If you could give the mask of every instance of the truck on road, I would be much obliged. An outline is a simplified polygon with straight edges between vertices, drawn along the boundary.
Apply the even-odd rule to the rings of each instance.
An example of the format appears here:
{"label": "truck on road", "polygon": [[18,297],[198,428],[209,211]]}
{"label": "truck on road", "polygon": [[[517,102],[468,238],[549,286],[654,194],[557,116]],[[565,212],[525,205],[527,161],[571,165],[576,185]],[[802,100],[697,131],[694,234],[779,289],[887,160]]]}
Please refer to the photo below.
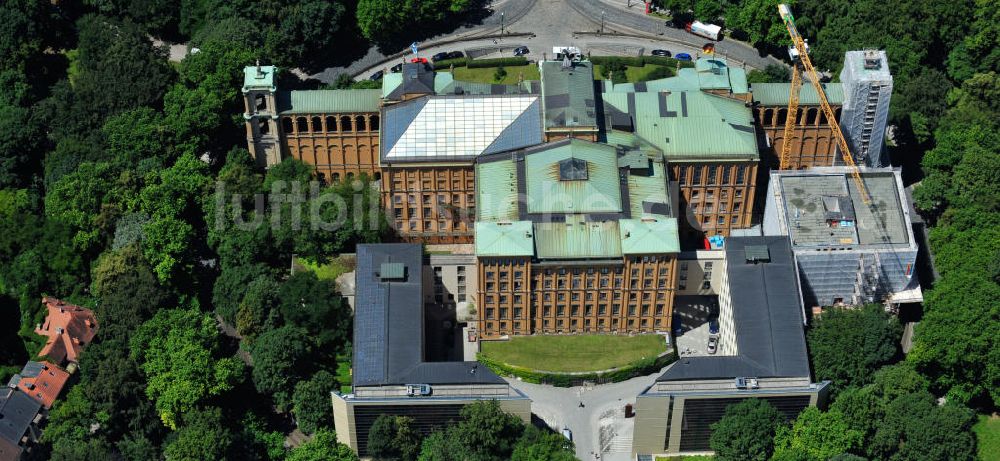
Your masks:
{"label": "truck on road", "polygon": [[713,40],[718,40],[722,29],[720,26],[712,24],[706,24],[699,21],[693,21],[685,25],[685,30],[693,34]]}

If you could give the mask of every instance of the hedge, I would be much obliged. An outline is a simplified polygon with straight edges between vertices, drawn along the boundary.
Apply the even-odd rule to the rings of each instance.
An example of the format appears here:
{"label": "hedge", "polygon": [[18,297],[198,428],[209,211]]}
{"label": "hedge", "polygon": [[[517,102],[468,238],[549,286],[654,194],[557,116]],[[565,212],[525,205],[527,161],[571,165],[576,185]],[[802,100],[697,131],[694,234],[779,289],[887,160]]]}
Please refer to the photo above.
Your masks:
{"label": "hedge", "polygon": [[523,57],[514,57],[500,58],[476,60],[467,60],[467,67],[472,68],[480,68],[506,66],[521,66],[529,64],[527,58]]}
{"label": "hedge", "polygon": [[548,384],[558,387],[570,387],[584,381],[607,383],[620,382],[638,376],[650,374],[658,371],[663,367],[677,359],[675,352],[668,352],[655,357],[638,360],[628,365],[604,372],[576,373],[558,373],[542,371],[512,365],[501,362],[482,354],[477,354],[477,360],[499,375],[504,376],[515,376],[526,382],[538,384]]}
{"label": "hedge", "polygon": [[694,67],[693,61],[680,61],[671,57],[653,56],[593,56],[589,58],[593,64],[605,66],[616,63],[626,66],[635,67],[641,67],[648,64],[672,67],[676,67],[679,62],[681,67]]}
{"label": "hedge", "polygon": [[433,63],[435,69],[447,69],[452,66],[459,67],[465,67],[468,63],[468,59],[463,57],[463,58],[448,59],[437,61]]}

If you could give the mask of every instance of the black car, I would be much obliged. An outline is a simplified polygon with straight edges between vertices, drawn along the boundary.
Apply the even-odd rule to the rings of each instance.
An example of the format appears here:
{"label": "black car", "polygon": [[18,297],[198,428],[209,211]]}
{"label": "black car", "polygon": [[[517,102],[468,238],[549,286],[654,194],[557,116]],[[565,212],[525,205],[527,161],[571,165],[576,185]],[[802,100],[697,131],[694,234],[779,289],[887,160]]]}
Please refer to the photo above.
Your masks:
{"label": "black car", "polygon": [[431,59],[431,60],[436,62],[442,60],[450,58],[449,57],[449,53],[447,52],[439,52],[441,53],[434,54]]}
{"label": "black car", "polygon": [[382,79],[383,78],[384,72],[380,70],[372,74],[369,78],[369,80],[373,81],[377,81]]}
{"label": "black car", "polygon": [[404,63],[398,63],[390,68],[390,71],[396,73],[401,72],[401,71],[403,64]]}
{"label": "black car", "polygon": [[652,56],[670,57],[672,56],[670,51],[662,49],[655,49],[650,52]]}
{"label": "black car", "polygon": [[529,53],[529,49],[525,46],[520,46],[516,48],[515,48],[513,52],[515,56],[521,56],[525,55]]}
{"label": "black car", "polygon": [[456,59],[463,58],[464,54],[460,51],[453,51],[447,53],[447,59]]}

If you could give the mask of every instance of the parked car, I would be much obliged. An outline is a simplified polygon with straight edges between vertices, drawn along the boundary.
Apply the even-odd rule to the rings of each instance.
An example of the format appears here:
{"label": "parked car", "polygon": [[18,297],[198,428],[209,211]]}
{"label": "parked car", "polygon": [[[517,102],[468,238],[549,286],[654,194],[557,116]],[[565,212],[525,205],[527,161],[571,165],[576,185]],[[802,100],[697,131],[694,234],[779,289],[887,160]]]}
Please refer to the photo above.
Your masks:
{"label": "parked car", "polygon": [[416,57],[418,58],[412,58],[410,62],[413,63],[417,63],[428,64],[429,61],[425,58],[421,57]]}
{"label": "parked car", "polygon": [[453,51],[447,53],[447,59],[456,59],[463,58],[464,56],[463,52],[459,51]]}
{"label": "parked car", "polygon": [[717,319],[712,319],[709,323],[709,332],[711,335],[715,335],[719,334],[719,323]]}
{"label": "parked car", "polygon": [[718,338],[713,336],[708,339],[707,350],[709,354],[715,354],[717,351],[718,342]]}
{"label": "parked car", "polygon": [[407,396],[413,397],[414,396],[424,396],[431,395],[432,389],[429,384],[406,384]]}
{"label": "parked car", "polygon": [[402,63],[398,63],[390,68],[390,71],[396,73],[401,72],[403,65]]}
{"label": "parked car", "polygon": [[656,56],[667,57],[671,57],[671,52],[667,50],[661,49],[655,49],[650,52],[651,55]]}
{"label": "parked car", "polygon": [[384,77],[384,72],[380,70],[371,75],[368,80],[376,81],[380,80]]}
{"label": "parked car", "polygon": [[564,427],[561,432],[562,434],[567,440],[572,441],[573,439],[572,431],[568,428]]}
{"label": "parked car", "polygon": [[441,52],[433,55],[431,59],[434,62],[446,59],[450,58],[449,57],[447,52]]}
{"label": "parked car", "polygon": [[516,48],[515,48],[513,52],[515,56],[523,56],[529,53],[529,49],[525,46],[520,46]]}
{"label": "parked car", "polygon": [[691,55],[687,53],[678,53],[673,57],[676,59],[682,61],[691,61],[692,59]]}

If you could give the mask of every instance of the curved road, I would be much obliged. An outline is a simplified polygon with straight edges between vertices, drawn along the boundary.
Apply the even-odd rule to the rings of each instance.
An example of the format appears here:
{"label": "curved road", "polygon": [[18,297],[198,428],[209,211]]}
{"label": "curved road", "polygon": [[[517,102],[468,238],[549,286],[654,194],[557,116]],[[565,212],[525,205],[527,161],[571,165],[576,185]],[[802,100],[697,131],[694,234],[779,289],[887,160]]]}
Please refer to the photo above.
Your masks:
{"label": "curved road", "polygon": [[[700,49],[709,40],[691,34],[683,30],[668,26],[665,20],[652,16],[645,15],[643,2],[638,0],[564,0],[571,7],[600,26],[603,17],[606,32],[616,27],[623,29],[618,32],[636,33],[659,36],[664,40]],[[763,68],[770,64],[782,64],[776,58],[769,56],[760,56],[757,50],[745,43],[725,39],[715,43],[717,54],[737,61],[753,68]],[[628,2],[632,4],[631,8],[627,7]]]}

